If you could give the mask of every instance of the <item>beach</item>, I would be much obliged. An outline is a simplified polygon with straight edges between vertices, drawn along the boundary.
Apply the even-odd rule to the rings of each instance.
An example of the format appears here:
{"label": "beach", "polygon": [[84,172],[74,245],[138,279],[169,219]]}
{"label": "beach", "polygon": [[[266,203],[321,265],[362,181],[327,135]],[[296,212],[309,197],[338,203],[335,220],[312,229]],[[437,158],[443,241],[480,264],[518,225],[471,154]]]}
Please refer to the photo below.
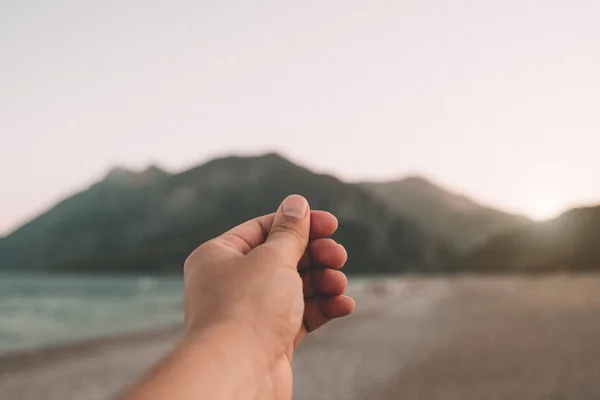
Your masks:
{"label": "beach", "polygon": [[[320,399],[357,400],[402,399],[416,400],[537,399],[573,399],[584,400],[600,398],[600,295],[600,275],[550,275],[534,277],[409,277],[367,281],[351,286],[351,294],[358,300],[354,316],[334,322],[314,333],[297,350],[294,357],[294,400]],[[129,384],[171,347],[179,336],[180,326],[170,326],[157,330],[93,340],[35,352],[22,352],[0,358],[0,399],[15,400],[102,400],[109,399]]]}

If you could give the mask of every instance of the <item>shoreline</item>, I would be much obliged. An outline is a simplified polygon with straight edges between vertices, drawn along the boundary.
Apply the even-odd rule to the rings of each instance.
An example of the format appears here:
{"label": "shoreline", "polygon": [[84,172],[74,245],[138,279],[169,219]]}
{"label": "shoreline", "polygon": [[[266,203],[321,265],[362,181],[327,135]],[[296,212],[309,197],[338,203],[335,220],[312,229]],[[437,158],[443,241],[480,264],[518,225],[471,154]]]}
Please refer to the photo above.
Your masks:
{"label": "shoreline", "polygon": [[[384,399],[473,400],[498,397],[498,393],[515,400],[554,398],[589,400],[600,398],[600,365],[596,357],[600,352],[600,320],[596,317],[600,311],[600,275],[586,277],[576,276],[535,279],[512,278],[494,279],[474,277],[390,280],[355,286],[352,290],[357,302],[355,314],[333,322],[311,334],[295,353],[293,361],[295,400],[334,398],[338,400]],[[108,400],[120,393],[170,350],[182,335],[182,323],[137,332],[121,334],[64,345],[19,352],[0,358],[0,397],[4,399],[39,400]]]}
{"label": "shoreline", "polygon": [[44,345],[37,347],[17,350],[0,353],[0,374],[47,367],[49,364],[84,354],[90,355],[99,354],[111,348],[130,345],[144,341],[150,341],[174,338],[183,332],[183,324],[176,323],[138,331],[110,334],[102,336],[63,343]]}

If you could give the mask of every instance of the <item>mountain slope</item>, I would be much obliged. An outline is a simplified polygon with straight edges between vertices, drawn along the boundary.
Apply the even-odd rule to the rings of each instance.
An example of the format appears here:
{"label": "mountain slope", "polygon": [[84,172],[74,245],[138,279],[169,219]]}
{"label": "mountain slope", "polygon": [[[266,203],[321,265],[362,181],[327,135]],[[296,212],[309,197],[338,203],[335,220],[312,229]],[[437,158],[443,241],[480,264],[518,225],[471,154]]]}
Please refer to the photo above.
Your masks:
{"label": "mountain slope", "polygon": [[508,214],[479,204],[465,197],[450,192],[421,177],[411,177],[398,181],[375,183],[362,183],[365,187],[399,214],[407,216],[416,221],[420,227],[430,234],[438,237],[450,244],[457,252],[463,252],[473,248],[483,243],[494,234],[515,228],[530,222],[524,217]]}
{"label": "mountain slope", "polygon": [[439,267],[451,254],[446,247],[432,239],[410,220],[396,215],[384,204],[358,185],[344,183],[330,176],[315,174],[274,154],[259,157],[229,157],[215,160],[176,175],[170,175],[155,168],[139,173],[121,169],[113,170],[104,180],[58,204],[52,209],[22,227],[4,239],[0,251],[0,264],[22,271],[69,271],[97,273],[113,272],[144,273],[160,273],[178,271],[189,253],[199,244],[252,217],[273,212],[284,197],[293,192],[307,196],[312,208],[332,211],[341,222],[336,238],[347,247],[350,259],[346,270],[351,273],[399,272],[409,270],[431,270]]}
{"label": "mountain slope", "polygon": [[121,168],[116,168],[110,171],[103,181],[93,185],[88,189],[66,199],[38,217],[18,229],[4,239],[0,252],[0,264],[5,268],[22,268],[28,271],[43,271],[56,260],[80,259],[94,253],[114,253],[127,248],[136,243],[139,231],[149,232],[153,230],[151,218],[143,218],[148,215],[149,199],[159,197],[162,184],[169,178],[169,174],[156,167],[150,167],[145,171],[137,173]]}
{"label": "mountain slope", "polygon": [[570,210],[554,220],[534,224],[509,232],[494,237],[467,257],[460,265],[460,269],[470,271],[493,272],[532,272],[585,271],[598,270],[600,263],[600,207],[590,207]]}

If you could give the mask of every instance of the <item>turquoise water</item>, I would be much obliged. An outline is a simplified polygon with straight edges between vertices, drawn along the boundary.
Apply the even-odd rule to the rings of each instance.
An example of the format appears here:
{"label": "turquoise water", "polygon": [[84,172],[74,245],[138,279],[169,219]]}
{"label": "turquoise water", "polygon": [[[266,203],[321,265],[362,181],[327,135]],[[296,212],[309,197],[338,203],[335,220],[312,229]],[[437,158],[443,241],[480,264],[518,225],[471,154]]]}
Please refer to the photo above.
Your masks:
{"label": "turquoise water", "polygon": [[[122,333],[139,331],[183,322],[183,283],[181,278],[165,277],[109,277],[19,276],[0,274],[0,354],[25,349],[35,348]],[[348,288],[348,294],[353,295],[363,290],[364,286],[377,280],[386,278],[353,278]]]}
{"label": "turquoise water", "polygon": [[60,277],[38,276],[14,276],[0,275],[0,354],[22,349],[40,347],[113,334],[147,329],[164,325],[170,325],[183,321],[183,284],[181,279],[160,277],[129,278],[115,277]]}

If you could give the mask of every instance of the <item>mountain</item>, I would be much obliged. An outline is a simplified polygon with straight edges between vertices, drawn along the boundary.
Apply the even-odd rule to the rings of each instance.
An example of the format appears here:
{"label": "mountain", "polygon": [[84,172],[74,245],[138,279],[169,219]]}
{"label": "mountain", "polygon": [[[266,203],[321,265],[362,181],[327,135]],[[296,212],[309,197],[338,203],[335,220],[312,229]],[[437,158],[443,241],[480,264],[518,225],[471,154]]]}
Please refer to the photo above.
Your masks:
{"label": "mountain", "polygon": [[329,210],[338,217],[341,224],[335,238],[346,246],[350,257],[345,270],[350,273],[398,272],[416,270],[433,272],[453,256],[444,243],[432,238],[409,218],[399,216],[385,204],[359,185],[344,183],[331,176],[315,174],[275,154],[269,154],[257,157],[229,157],[217,159],[173,176],[155,166],[139,173],[120,168],[112,170],[103,180],[65,200],[15,231],[0,242],[0,265],[15,271],[102,273],[166,273],[179,272],[187,255],[201,243],[252,217],[273,212],[284,197],[292,193],[300,193],[307,197],[313,209]]}
{"label": "mountain", "polygon": [[502,212],[495,209],[483,206],[466,197],[456,194],[444,189],[421,177],[410,177],[403,180],[377,183],[363,183],[362,185],[400,215],[408,216],[412,219],[426,232],[443,240],[458,252],[465,252],[483,243],[489,238],[495,234],[528,224],[530,222],[527,218]]}
{"label": "mountain", "polygon": [[600,263],[600,207],[572,209],[553,220],[537,223],[495,236],[486,243],[476,250],[460,263],[460,269],[467,271],[496,272],[577,272],[597,270]]}

